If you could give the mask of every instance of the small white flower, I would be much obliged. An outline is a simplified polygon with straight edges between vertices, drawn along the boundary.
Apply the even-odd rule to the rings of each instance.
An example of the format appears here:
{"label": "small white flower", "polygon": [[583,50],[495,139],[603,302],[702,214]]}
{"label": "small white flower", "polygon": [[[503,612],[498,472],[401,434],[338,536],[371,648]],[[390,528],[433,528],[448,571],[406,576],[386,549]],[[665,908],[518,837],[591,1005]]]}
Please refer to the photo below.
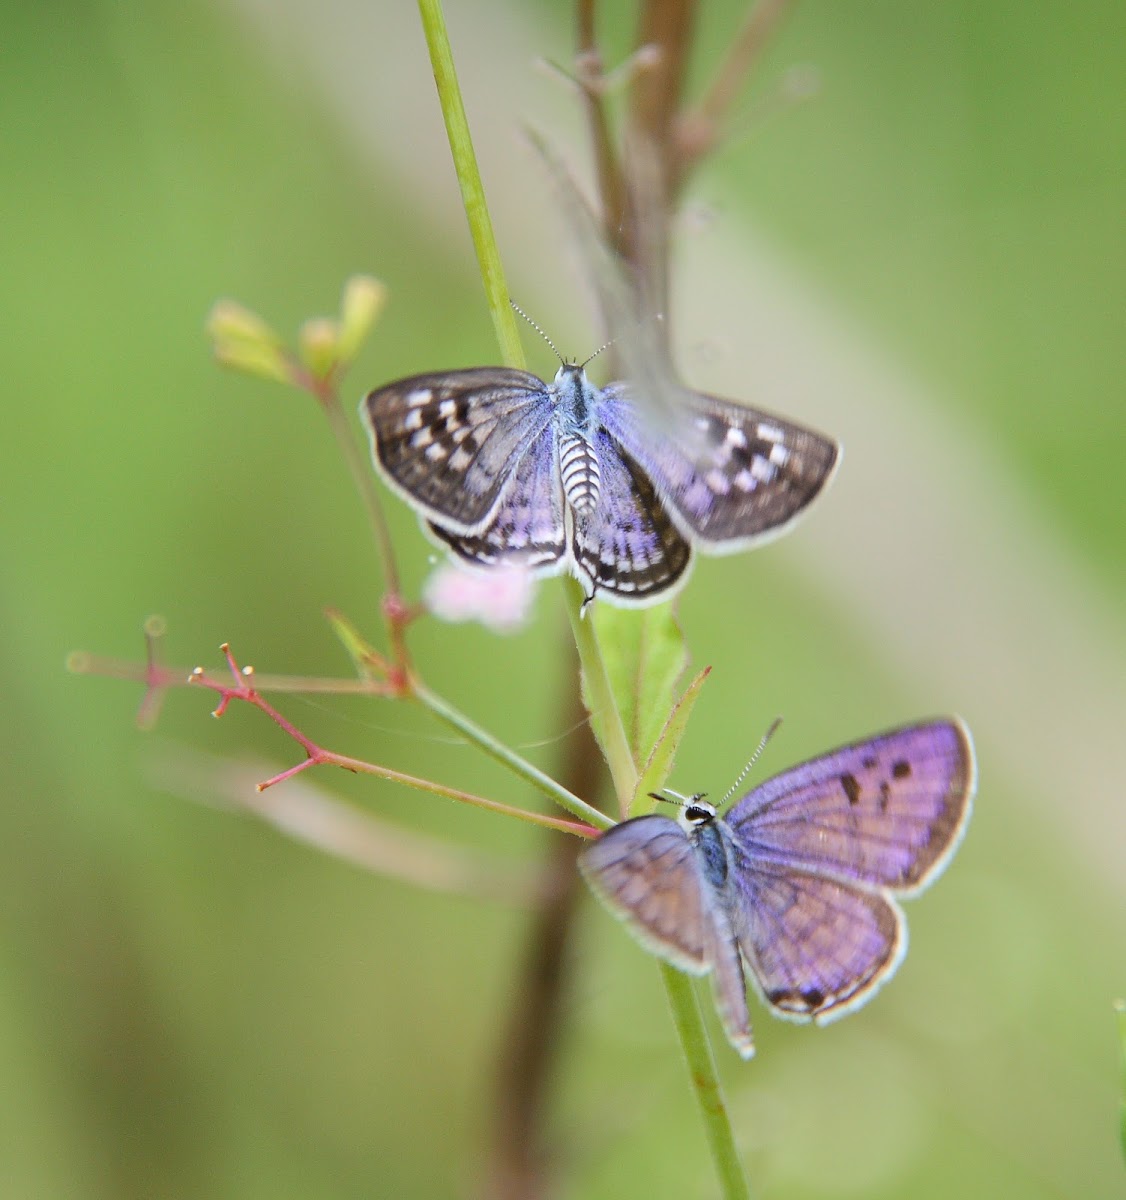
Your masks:
{"label": "small white flower", "polygon": [[469,571],[450,561],[437,568],[427,581],[424,591],[424,601],[430,612],[444,620],[452,622],[477,620],[497,633],[512,633],[523,627],[527,620],[534,590],[534,581],[530,572],[518,566],[500,566],[487,571]]}

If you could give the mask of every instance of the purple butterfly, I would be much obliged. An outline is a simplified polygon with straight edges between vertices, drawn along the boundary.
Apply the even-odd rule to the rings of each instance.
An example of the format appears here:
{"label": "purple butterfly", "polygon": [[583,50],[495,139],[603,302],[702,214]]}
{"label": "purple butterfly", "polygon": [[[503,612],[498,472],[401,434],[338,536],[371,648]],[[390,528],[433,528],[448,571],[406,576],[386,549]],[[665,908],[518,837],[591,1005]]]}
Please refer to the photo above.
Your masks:
{"label": "purple butterfly", "polygon": [[956,717],[913,725],[860,741],[793,768],[761,784],[736,803],[724,819],[699,795],[688,799],[677,820],[651,813],[613,826],[580,855],[579,866],[593,891],[645,947],[684,971],[700,975],[712,971],[716,1006],[731,1045],[746,1059],[754,1053],[743,964],[763,1001],[779,1016],[798,1021],[829,1022],[862,1005],[895,972],[906,951],[908,929],[894,896],[914,896],[942,872],[960,841],[969,818],[976,777],[972,736]]}
{"label": "purple butterfly", "polygon": [[422,514],[431,535],[473,566],[520,565],[540,576],[569,571],[582,582],[589,603],[598,592],[618,605],[645,605],[668,597],[686,579],[694,546],[718,555],[746,548],[782,533],[831,480],[840,454],[833,440],[773,415],[676,387],[674,412],[659,421],[629,384],[618,382],[601,389],[589,382],[582,364],[563,363],[550,385],[527,372],[494,366],[414,376],[372,391],[361,404],[361,415],[370,433],[375,464],[388,483]]}

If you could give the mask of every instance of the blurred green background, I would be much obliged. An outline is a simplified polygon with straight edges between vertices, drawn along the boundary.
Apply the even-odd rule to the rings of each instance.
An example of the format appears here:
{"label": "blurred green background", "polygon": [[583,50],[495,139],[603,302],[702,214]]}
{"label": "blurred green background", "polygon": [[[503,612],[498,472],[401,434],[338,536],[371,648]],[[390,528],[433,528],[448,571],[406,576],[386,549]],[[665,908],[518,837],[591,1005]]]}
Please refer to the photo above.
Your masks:
{"label": "blurred green background", "polygon": [[[309,315],[334,312],[343,278],[360,269],[385,280],[393,301],[347,384],[348,398],[400,374],[495,359],[413,5],[150,3],[5,4],[0,62],[0,292],[6,431],[0,442],[4,741],[0,855],[0,1195],[18,1197],[466,1196],[479,1184],[492,1075],[528,920],[518,909],[432,894],[341,865],[253,821],[164,794],[150,776],[174,749],[292,761],[293,747],[249,709],[210,721],[208,696],[171,694],[156,734],[135,731],[136,687],[63,672],[70,649],[139,658],[146,615],[167,617],[169,662],[216,665],[221,640],[262,671],[346,675],[349,666],[320,615],[332,603],[374,632],[379,580],[359,506],[314,404],[277,386],[225,374],[210,362],[202,321],[217,296],[235,296],[288,333]],[[716,663],[677,769],[680,786],[722,792],[776,712],[788,720],[766,757],[766,774],[845,740],[930,712],[961,711],[977,734],[982,784],[970,836],[946,878],[909,911],[913,947],[896,981],[866,1010],[824,1031],[781,1025],[758,1010],[754,1063],[717,1048],[752,1180],[763,1197],[1120,1197],[1125,1179],[1116,1136],[1120,1074],[1111,1002],[1126,990],[1124,411],[1126,11],[1120,3],[911,5],[883,2],[798,6],[764,58],[732,139],[698,180],[674,289],[685,374],[693,383],[802,417],[842,437],[848,450],[835,492],[789,540],[750,556],[701,563],[681,609],[695,664]],[[602,913],[588,906],[580,929],[554,1115],[562,1194],[586,1197],[714,1196],[716,1188],[654,966]],[[598,342],[582,277],[520,122],[533,122],[582,164],[582,128],[573,96],[532,60],[569,58],[568,5],[450,2],[451,34],[515,295],[568,353],[585,354]],[[507,640],[467,627],[429,626],[415,641],[427,679],[549,770],[556,760],[564,625],[556,586],[547,585],[529,631]],[[425,719],[385,704],[290,699],[285,711],[332,747],[521,804],[533,799]],[[510,823],[376,783],[326,774],[315,781],[396,821],[524,862],[544,840]],[[695,79],[704,80],[743,14],[734,1],[703,5]],[[796,63],[817,69],[818,97],[765,120],[771,90]],[[388,504],[413,588],[431,556],[403,505]],[[631,14],[607,5],[607,45],[627,48]],[[549,354],[528,340],[532,366],[551,372]]]}

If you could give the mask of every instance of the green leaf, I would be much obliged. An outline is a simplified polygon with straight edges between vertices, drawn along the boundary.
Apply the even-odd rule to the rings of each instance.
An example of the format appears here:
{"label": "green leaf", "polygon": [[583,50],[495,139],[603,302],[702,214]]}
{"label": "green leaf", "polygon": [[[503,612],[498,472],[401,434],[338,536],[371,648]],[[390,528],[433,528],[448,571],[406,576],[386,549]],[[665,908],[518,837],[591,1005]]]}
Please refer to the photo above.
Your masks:
{"label": "green leaf", "polygon": [[676,685],[687,665],[688,657],[682,633],[668,603],[641,610],[625,610],[606,605],[598,605],[594,618],[607,673],[634,761],[641,764],[648,761],[674,703]]}
{"label": "green leaf", "polygon": [[631,807],[631,814],[648,794],[664,787],[671,772],[674,760],[694,705],[711,670],[710,666],[700,671],[690,683],[670,713],[640,777]]}
{"label": "green leaf", "polygon": [[350,619],[336,609],[326,607],[324,614],[334,632],[340,640],[353,662],[360,678],[370,680],[376,677],[376,673],[381,677],[386,676],[386,663],[382,656],[368,643]]}

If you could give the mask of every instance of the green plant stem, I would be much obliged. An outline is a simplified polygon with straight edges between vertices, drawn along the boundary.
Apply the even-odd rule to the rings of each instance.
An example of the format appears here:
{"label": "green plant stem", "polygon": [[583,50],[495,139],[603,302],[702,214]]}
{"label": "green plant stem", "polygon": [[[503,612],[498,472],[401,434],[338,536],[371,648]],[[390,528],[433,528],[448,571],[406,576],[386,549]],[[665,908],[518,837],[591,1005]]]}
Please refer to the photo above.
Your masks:
{"label": "green plant stem", "polygon": [[674,1019],[679,1035],[725,1200],[750,1200],[750,1187],[736,1148],[729,1115],[716,1069],[716,1065],[691,977],[668,964],[662,962],[661,969]]}
{"label": "green plant stem", "polygon": [[590,711],[597,716],[602,734],[603,748],[614,785],[620,813],[626,813],[637,787],[638,775],[620,712],[609,681],[593,621],[582,615],[582,605],[585,598],[582,586],[568,575],[564,580],[565,601],[581,665]]}
{"label": "green plant stem", "polygon": [[440,0],[417,0],[420,16],[425,34],[454,164],[492,318],[504,362],[507,366],[524,369],[525,361],[491,221],[457,78]]}
{"label": "green plant stem", "polygon": [[400,583],[392,541],[384,516],[371,467],[359,450],[335,388],[322,397],[322,407],[363,503],[372,531],[378,557],[383,570],[386,591],[396,595],[400,593]]}
{"label": "green plant stem", "polygon": [[[418,0],[454,163],[502,355],[508,366],[524,367],[524,359],[470,137],[439,0]],[[667,990],[726,1200],[749,1200],[749,1186],[735,1150],[734,1139],[699,1008],[688,978],[663,964]],[[581,617],[582,588],[569,577],[564,582],[566,604],[588,691],[588,706],[601,714],[606,753],[620,807],[628,804],[634,792],[638,775],[604,666],[593,623]],[[442,703],[430,704],[438,698],[424,692],[418,698],[497,758],[577,815],[606,828],[607,819],[570,795],[551,780]]]}
{"label": "green plant stem", "polygon": [[539,791],[579,818],[601,829],[607,828],[613,823],[611,819],[579,798],[498,740],[424,685],[415,684],[414,696],[440,719],[471,741],[491,757],[507,767]]}

